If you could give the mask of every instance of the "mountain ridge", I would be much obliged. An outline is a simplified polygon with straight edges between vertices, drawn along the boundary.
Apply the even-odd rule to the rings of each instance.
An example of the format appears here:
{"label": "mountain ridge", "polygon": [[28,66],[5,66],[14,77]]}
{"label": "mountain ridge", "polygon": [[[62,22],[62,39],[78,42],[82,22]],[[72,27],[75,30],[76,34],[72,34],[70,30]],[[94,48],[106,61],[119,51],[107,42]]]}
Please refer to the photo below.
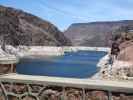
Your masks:
{"label": "mountain ridge", "polygon": [[109,45],[111,44],[106,42],[111,42],[107,40],[111,40],[113,32],[121,28],[121,27],[132,26],[133,26],[133,20],[121,20],[119,21],[101,21],[85,23],[75,23],[69,26],[67,30],[64,33],[64,35],[72,41],[73,45],[78,46],[111,46]]}
{"label": "mountain ridge", "polygon": [[66,38],[62,32],[55,26],[49,22],[38,17],[28,13],[21,10],[16,9],[11,7],[7,7],[0,5],[0,40],[5,40],[3,41],[7,44],[16,45],[36,45],[53,46],[58,46],[67,45],[71,45],[71,44],[70,40]]}

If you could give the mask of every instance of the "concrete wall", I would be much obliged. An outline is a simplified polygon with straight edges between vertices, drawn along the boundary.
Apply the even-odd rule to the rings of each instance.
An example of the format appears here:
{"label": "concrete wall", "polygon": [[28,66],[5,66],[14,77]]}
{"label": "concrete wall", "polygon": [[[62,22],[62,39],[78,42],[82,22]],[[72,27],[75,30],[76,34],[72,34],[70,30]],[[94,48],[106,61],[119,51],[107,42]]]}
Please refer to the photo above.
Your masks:
{"label": "concrete wall", "polygon": [[118,82],[114,81],[96,80],[78,79],[62,78],[37,76],[31,76],[12,74],[8,74],[10,75],[0,76],[0,100],[133,100],[133,86],[130,84],[133,84],[132,82]]}

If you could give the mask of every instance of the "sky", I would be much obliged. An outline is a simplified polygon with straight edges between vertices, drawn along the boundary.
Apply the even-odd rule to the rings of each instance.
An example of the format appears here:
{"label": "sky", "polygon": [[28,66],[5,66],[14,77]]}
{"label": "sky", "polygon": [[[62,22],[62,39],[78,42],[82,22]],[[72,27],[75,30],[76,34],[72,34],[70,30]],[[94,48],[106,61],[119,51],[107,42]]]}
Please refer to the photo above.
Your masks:
{"label": "sky", "polygon": [[125,20],[133,20],[133,0],[0,0],[0,5],[2,5],[12,7],[26,11],[52,23],[58,27],[59,29],[63,31],[67,29],[71,24],[76,23],[84,23],[96,21],[106,21]]}

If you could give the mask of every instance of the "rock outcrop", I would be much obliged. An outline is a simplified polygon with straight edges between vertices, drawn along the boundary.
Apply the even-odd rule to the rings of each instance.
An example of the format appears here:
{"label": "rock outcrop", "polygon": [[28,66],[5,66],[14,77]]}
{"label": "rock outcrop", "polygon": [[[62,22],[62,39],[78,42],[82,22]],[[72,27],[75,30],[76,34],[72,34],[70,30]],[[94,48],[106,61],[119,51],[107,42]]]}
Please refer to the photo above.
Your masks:
{"label": "rock outcrop", "polygon": [[115,32],[113,38],[114,36],[113,41],[116,42],[118,44],[120,51],[118,55],[117,60],[126,61],[132,62],[133,61],[133,57],[132,53],[133,49],[133,30],[132,32],[133,28],[133,25],[132,27],[130,26],[125,26],[127,27],[123,27],[118,30]]}
{"label": "rock outcrop", "polygon": [[[113,40],[112,38],[113,42],[113,43],[117,43],[118,45],[118,47],[120,51],[119,50],[118,55],[111,55],[112,59],[114,57],[112,66],[111,75],[112,77],[113,75],[114,79],[127,79],[132,80],[133,74],[133,53],[132,55],[133,49],[133,27],[131,26],[125,26],[127,27],[122,27],[115,32],[114,33]],[[112,47],[112,52],[113,50],[114,49],[116,48],[113,48],[113,45]]]}
{"label": "rock outcrop", "polygon": [[129,26],[133,26],[133,20],[124,20],[122,21],[117,21],[103,22],[99,22],[83,23],[76,23],[71,25],[64,33],[64,35],[70,39],[72,41],[73,45],[88,46],[110,46],[110,44],[111,44],[109,40],[111,39],[114,34],[113,35],[114,31],[115,31],[121,28],[122,27]]}
{"label": "rock outcrop", "polygon": [[6,44],[15,45],[34,45],[57,46],[67,45],[71,45],[71,42],[66,38],[62,32],[58,30],[55,26],[47,21],[40,19],[40,18],[28,13],[24,12],[23,11],[8,7],[0,6],[0,40],[5,42]]}

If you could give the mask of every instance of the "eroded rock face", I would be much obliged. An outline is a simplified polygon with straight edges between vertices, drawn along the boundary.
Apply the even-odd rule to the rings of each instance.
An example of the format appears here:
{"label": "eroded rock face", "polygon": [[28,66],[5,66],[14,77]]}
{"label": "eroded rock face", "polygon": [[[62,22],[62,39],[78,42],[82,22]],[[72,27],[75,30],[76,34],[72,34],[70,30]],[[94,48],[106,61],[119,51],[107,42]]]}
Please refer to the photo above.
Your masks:
{"label": "eroded rock face", "polygon": [[126,45],[126,42],[124,45],[124,43],[120,45],[122,47],[123,45],[123,48],[121,48],[121,51],[118,56],[118,60],[126,61],[133,62],[133,52],[132,54],[133,50],[133,42],[131,42],[131,43]]}
{"label": "eroded rock face", "polygon": [[133,26],[133,20],[126,20],[124,21],[114,21],[108,22],[110,21],[102,22],[98,22],[82,23],[77,23],[73,24],[64,32],[65,36],[66,36],[72,41],[73,45],[90,46],[110,46],[111,42],[112,41],[108,41],[111,40],[112,36],[112,34],[115,35],[113,34],[117,34],[113,32],[115,31],[122,27],[122,29],[125,29],[121,26],[126,26],[130,25]]}
{"label": "eroded rock face", "polygon": [[[130,26],[124,26],[120,28],[115,32],[114,33],[113,39],[112,39],[114,43],[115,43],[119,44],[117,46],[119,49],[118,53],[117,51],[118,57],[117,54],[113,62],[112,69],[112,73],[111,77],[112,76],[116,79],[123,79],[121,80],[127,79],[131,79],[129,78],[133,76],[133,52],[132,54],[133,50],[133,30],[132,32],[133,28],[133,25],[128,25]],[[112,44],[112,48],[113,50],[113,46]]]}
{"label": "eroded rock face", "polygon": [[0,7],[0,38],[6,42],[6,44],[17,45],[32,45],[53,46],[70,45],[71,45],[71,42],[63,35],[61,31],[60,31],[52,24],[48,22],[37,17],[27,13],[20,10],[17,10],[12,8],[1,6]]}

